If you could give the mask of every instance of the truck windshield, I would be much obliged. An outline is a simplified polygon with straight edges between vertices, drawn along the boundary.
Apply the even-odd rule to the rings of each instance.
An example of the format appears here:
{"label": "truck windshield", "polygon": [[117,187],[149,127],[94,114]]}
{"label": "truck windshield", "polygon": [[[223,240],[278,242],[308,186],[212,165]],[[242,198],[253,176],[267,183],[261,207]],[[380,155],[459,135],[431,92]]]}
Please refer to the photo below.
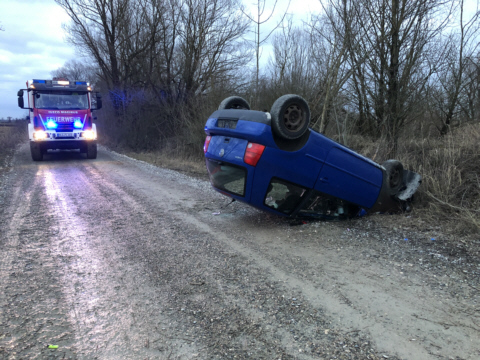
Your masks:
{"label": "truck windshield", "polygon": [[88,96],[88,92],[77,92],[55,91],[37,91],[34,96],[35,102],[35,108],[40,109],[54,109],[61,110],[65,109],[72,110],[81,110],[89,108]]}

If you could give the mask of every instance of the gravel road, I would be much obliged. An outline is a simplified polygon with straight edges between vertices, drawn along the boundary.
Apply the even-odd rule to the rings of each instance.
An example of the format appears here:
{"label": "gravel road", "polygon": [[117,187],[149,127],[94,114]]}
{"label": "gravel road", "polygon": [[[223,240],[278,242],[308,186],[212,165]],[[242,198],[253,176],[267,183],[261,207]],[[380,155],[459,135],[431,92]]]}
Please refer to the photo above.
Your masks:
{"label": "gravel road", "polygon": [[296,226],[290,220],[271,216],[217,194],[206,181],[150,165],[100,148],[97,160],[87,160],[75,152],[51,153],[41,163],[32,162],[27,143],[14,156],[11,169],[2,179],[0,191],[0,359],[423,359],[480,359],[479,239],[467,241],[442,232],[441,226],[426,225],[414,215],[377,215],[346,222],[311,222]]}

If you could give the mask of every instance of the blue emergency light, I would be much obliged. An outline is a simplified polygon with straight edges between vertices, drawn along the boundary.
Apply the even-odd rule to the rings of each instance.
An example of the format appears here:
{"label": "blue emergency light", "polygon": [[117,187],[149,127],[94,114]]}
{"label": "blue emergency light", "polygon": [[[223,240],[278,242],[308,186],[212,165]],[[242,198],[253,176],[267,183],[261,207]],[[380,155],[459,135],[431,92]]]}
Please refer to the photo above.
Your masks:
{"label": "blue emergency light", "polygon": [[47,121],[46,126],[49,129],[56,129],[58,126],[58,124],[54,121],[50,119],[50,120]]}

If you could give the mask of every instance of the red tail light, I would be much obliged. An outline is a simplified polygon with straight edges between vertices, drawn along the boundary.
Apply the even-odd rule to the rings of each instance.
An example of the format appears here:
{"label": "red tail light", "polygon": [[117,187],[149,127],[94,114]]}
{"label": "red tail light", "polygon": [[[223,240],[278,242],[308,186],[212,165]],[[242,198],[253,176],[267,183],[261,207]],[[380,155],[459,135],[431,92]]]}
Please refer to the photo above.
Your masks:
{"label": "red tail light", "polygon": [[265,148],[265,146],[259,144],[248,142],[244,157],[244,162],[249,165],[256,166],[262,155]]}
{"label": "red tail light", "polygon": [[208,147],[211,140],[211,136],[207,136],[204,144],[204,152],[205,154],[208,150]]}

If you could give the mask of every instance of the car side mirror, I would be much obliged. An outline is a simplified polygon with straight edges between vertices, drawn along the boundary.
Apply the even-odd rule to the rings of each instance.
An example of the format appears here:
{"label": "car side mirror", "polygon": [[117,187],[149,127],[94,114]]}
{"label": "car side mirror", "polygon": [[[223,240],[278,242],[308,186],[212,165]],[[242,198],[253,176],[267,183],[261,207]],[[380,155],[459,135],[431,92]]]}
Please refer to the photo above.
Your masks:
{"label": "car side mirror", "polygon": [[96,93],[96,108],[97,110],[102,108],[102,95],[100,93]]}
{"label": "car side mirror", "polygon": [[19,90],[17,93],[18,99],[18,106],[23,109],[24,107],[23,90]]}

